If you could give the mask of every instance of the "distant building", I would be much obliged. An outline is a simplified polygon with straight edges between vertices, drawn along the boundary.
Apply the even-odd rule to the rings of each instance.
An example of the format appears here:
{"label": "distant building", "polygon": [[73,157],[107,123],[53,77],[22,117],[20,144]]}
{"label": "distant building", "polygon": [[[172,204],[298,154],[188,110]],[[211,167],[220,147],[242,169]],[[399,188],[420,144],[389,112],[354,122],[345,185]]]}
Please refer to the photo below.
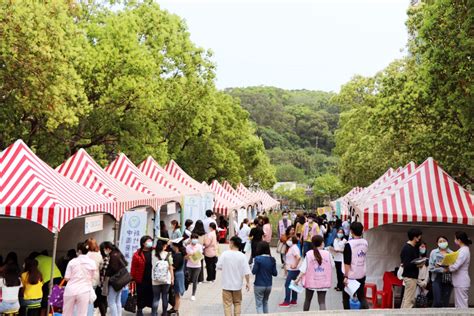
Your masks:
{"label": "distant building", "polygon": [[274,186],[272,190],[274,191],[279,188],[283,188],[285,190],[289,191],[293,190],[297,188],[297,182],[277,182]]}

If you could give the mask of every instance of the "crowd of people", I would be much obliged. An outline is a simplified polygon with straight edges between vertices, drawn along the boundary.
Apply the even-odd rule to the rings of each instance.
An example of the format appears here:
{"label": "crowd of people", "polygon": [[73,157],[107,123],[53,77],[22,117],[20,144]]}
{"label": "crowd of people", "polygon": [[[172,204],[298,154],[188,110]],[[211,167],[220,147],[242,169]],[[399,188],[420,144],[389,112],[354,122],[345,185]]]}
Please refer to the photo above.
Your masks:
{"label": "crowd of people", "polygon": [[[207,211],[204,220],[185,220],[183,229],[178,221],[172,219],[169,232],[164,222],[161,223],[161,235],[156,239],[146,235],[141,238],[139,248],[134,254],[130,263],[130,279],[126,280],[128,264],[121,252],[113,243],[106,241],[98,245],[97,241],[91,238],[79,243],[76,248],[68,251],[65,256],[58,259],[51,274],[52,257],[46,251],[30,253],[21,268],[15,252],[8,253],[4,261],[0,259],[0,285],[2,296],[0,312],[19,309],[22,316],[28,306],[40,305],[44,316],[48,302],[49,284],[65,283],[63,311],[64,316],[93,315],[96,307],[102,316],[108,313],[113,316],[122,315],[121,292],[131,279],[130,290],[137,290],[137,316],[142,316],[144,307],[150,307],[153,315],[174,315],[179,313],[181,299],[187,290],[191,293],[191,300],[195,301],[199,285],[203,282],[214,283],[216,279],[216,271],[221,270],[222,297],[225,315],[240,315],[244,282],[246,289],[250,290],[250,275],[254,275],[253,289],[257,313],[268,313],[273,280],[279,273],[285,275],[284,296],[278,307],[289,307],[298,305],[298,293],[304,293],[303,311],[309,311],[313,297],[316,293],[319,310],[326,310],[326,294],[336,282],[335,291],[340,291],[344,309],[350,309],[353,301],[358,301],[361,309],[369,308],[364,289],[366,278],[366,262],[369,245],[363,237],[363,225],[358,222],[343,221],[335,216],[318,215],[311,213],[290,213],[283,211],[275,229],[277,236],[273,236],[273,230],[268,216],[260,215],[252,221],[246,218],[235,228],[235,235],[229,236],[228,222],[222,217],[218,219],[212,211]],[[470,282],[468,269],[470,260],[469,246],[472,242],[465,232],[456,232],[454,242],[459,249],[456,261],[449,265],[441,265],[445,256],[452,253],[447,236],[439,236],[433,250],[428,254],[429,245],[423,242],[421,229],[413,228],[408,231],[408,242],[401,248],[399,274],[405,286],[401,308],[412,308],[431,299],[433,307],[448,307],[450,294],[454,290],[455,308],[467,308]],[[281,270],[270,250],[271,237],[278,237],[277,251],[281,265]],[[355,279],[360,285],[352,298],[343,288]],[[229,249],[220,254],[219,247],[220,242],[229,242]]]}

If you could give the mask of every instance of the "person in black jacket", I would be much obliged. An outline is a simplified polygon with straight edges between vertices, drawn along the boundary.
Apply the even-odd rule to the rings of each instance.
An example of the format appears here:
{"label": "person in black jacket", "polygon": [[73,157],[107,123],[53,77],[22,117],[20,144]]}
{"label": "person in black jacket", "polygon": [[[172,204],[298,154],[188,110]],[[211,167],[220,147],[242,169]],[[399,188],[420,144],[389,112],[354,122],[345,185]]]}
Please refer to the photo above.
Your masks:
{"label": "person in black jacket", "polygon": [[255,226],[250,230],[249,238],[251,241],[251,257],[249,263],[251,264],[256,255],[257,251],[257,247],[260,242],[262,242],[264,234],[263,227],[263,222],[261,218],[255,218],[254,223]]}
{"label": "person in black jacket", "polygon": [[421,242],[422,235],[422,231],[417,228],[411,228],[407,233],[409,241],[403,246],[400,255],[401,262],[403,266],[403,274],[402,274],[405,287],[401,308],[413,308],[415,304],[417,283],[418,278],[419,270],[418,266],[411,261],[420,258],[419,246]]}
{"label": "person in black jacket", "polygon": [[168,311],[168,314],[178,313],[180,305],[180,298],[184,295],[185,289],[185,275],[184,271],[185,267],[185,262],[186,250],[183,246],[181,241],[177,243],[171,243],[171,250],[173,261],[174,280],[174,284],[169,291],[171,291],[170,296],[174,295],[174,302],[170,301],[170,304],[174,307]]}
{"label": "person in black jacket", "polygon": [[[110,314],[113,316],[117,316],[121,314],[122,307],[121,300],[121,294],[122,290],[116,291],[114,289],[106,280],[115,275],[122,269],[128,265],[123,255],[117,247],[110,242],[103,242],[100,246],[100,250],[104,257],[103,276],[103,286],[109,284],[106,290],[101,293],[107,294],[107,304],[110,310]],[[99,305],[99,309],[102,315],[104,309],[104,305]]]}

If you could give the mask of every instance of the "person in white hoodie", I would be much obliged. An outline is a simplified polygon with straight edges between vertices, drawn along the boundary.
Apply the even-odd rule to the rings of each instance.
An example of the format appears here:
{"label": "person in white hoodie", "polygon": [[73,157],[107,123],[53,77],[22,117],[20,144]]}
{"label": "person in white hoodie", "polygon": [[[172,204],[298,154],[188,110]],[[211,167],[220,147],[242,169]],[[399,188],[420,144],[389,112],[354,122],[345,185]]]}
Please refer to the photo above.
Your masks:
{"label": "person in white hoodie", "polygon": [[248,242],[250,242],[249,238],[250,230],[251,230],[248,224],[250,219],[246,218],[241,222],[240,228],[238,232],[238,236],[241,240],[241,245],[239,250],[244,253],[245,253],[245,247]]}

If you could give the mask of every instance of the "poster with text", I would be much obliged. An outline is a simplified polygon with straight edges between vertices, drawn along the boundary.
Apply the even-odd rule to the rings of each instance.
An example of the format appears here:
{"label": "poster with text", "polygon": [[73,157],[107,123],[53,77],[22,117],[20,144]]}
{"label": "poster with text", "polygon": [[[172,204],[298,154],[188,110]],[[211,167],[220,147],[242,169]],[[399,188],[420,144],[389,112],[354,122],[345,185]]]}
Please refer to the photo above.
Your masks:
{"label": "poster with text", "polygon": [[207,210],[213,210],[214,204],[214,194],[209,192],[203,194],[203,208],[204,212]]}
{"label": "poster with text", "polygon": [[204,216],[204,213],[202,205],[203,203],[203,199],[198,195],[193,195],[189,196],[185,196],[184,201],[184,219],[191,219],[194,223],[198,220],[202,220]]}
{"label": "poster with text", "polygon": [[147,215],[146,208],[142,210],[128,211],[123,214],[120,235],[119,249],[123,254],[128,263],[128,268],[130,268],[131,261],[134,253],[140,246],[139,242],[141,237],[146,234],[147,222]]}

